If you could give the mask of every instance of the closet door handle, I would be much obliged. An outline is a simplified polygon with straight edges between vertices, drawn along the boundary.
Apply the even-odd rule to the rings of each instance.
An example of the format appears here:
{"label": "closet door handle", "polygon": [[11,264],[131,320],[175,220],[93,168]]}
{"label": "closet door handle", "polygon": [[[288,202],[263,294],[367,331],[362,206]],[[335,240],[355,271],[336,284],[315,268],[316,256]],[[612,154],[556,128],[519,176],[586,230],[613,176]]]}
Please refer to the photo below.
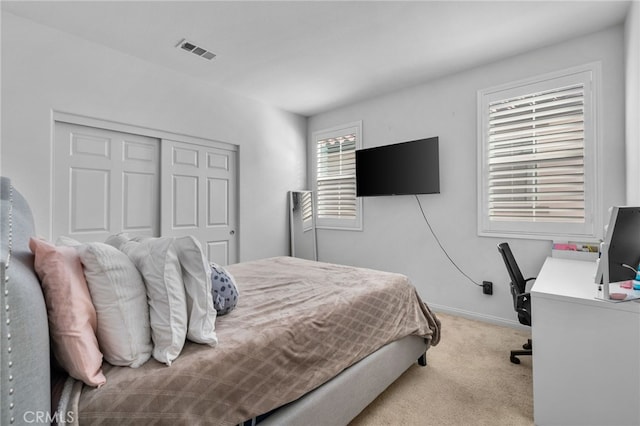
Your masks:
{"label": "closet door handle", "polygon": [[235,233],[235,230],[231,230],[229,234],[232,235],[236,234]]}

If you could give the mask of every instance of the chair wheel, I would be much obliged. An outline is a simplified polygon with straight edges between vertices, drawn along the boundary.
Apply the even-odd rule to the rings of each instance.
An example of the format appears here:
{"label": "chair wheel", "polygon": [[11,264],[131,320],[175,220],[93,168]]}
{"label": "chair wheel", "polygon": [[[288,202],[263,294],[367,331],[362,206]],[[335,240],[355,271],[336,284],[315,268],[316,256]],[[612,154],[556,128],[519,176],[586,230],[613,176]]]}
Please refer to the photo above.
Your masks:
{"label": "chair wheel", "polygon": [[510,361],[515,364],[520,364],[520,361],[516,356],[512,355],[510,357]]}
{"label": "chair wheel", "polygon": [[528,343],[526,343],[522,345],[523,349],[528,350],[530,350],[532,347],[532,345]]}

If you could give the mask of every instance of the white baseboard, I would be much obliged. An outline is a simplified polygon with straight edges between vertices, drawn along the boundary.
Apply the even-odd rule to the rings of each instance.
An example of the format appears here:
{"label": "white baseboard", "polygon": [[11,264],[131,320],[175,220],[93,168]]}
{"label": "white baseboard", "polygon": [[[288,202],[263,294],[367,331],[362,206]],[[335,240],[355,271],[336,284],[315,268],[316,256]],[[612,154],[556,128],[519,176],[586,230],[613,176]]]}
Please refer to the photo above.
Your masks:
{"label": "white baseboard", "polygon": [[530,330],[530,327],[522,325],[518,321],[494,316],[447,306],[430,303],[427,304],[433,311],[448,314],[455,315],[481,321],[497,325],[510,327],[523,330]]}

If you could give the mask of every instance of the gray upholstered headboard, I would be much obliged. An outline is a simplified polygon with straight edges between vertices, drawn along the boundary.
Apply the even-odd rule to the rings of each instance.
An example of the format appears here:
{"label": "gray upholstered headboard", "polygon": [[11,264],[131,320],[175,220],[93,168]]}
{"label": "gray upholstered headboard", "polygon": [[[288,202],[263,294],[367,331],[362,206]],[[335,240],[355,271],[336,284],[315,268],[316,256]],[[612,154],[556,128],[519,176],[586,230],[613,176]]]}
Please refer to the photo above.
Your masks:
{"label": "gray upholstered headboard", "polygon": [[[50,359],[49,348],[49,333],[46,308],[41,288],[33,267],[33,256],[28,246],[29,238],[35,234],[33,216],[27,202],[17,190],[11,186],[10,179],[2,177],[0,183],[0,230],[1,242],[0,253],[2,288],[0,294],[1,310],[0,361],[0,425],[45,423],[50,421],[54,414],[51,409]],[[9,250],[11,246],[11,255],[9,259]]]}

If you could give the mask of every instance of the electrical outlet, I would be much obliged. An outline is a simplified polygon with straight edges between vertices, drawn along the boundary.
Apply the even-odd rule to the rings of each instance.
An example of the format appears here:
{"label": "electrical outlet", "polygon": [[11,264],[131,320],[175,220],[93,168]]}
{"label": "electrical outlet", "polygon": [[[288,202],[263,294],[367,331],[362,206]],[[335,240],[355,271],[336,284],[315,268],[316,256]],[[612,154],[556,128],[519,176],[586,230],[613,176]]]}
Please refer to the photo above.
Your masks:
{"label": "electrical outlet", "polygon": [[489,281],[483,281],[482,288],[483,286],[483,294],[492,295],[493,293],[493,283]]}

